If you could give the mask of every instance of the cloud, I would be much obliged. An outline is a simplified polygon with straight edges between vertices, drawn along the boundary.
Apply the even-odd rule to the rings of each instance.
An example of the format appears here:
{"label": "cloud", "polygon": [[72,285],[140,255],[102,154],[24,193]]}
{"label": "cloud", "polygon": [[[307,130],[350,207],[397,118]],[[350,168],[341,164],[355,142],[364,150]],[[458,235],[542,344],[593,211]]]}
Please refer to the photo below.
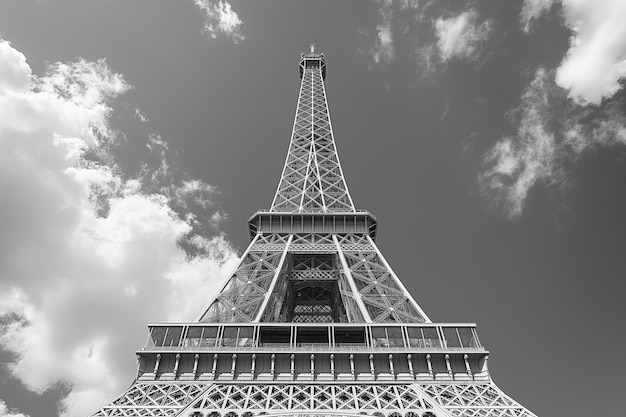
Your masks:
{"label": "cloud", "polygon": [[10,410],[6,405],[4,401],[0,399],[0,417],[29,417],[25,415],[14,410]]}
{"label": "cloud", "polygon": [[566,96],[566,92],[554,82],[554,71],[539,68],[523,93],[519,107],[512,112],[516,127],[516,134],[505,137],[496,143],[485,156],[485,171],[478,177],[483,193],[491,198],[496,205],[501,206],[511,219],[522,215],[530,192],[537,184],[541,184],[551,191],[562,192],[570,186],[569,178],[575,162],[590,150],[600,147],[622,146],[626,145],[626,116],[622,102],[624,98],[622,95],[604,103],[602,107],[590,106],[581,106],[571,102]]}
{"label": "cloud", "polygon": [[472,61],[477,61],[483,48],[484,43],[488,40],[491,30],[491,23],[488,19],[479,24],[478,21],[479,16],[476,10],[470,9],[454,17],[445,19],[441,18],[436,20],[435,25],[437,40],[437,44],[441,59],[444,62],[454,59],[462,58]]}
{"label": "cloud", "polygon": [[[571,31],[570,46],[556,73],[556,83],[569,91],[569,97],[581,104],[600,104],[602,100],[610,97],[623,87],[623,81],[626,75],[626,6],[624,0],[561,0],[561,12],[564,25]],[[556,0],[525,0],[520,16],[520,24],[526,33],[530,32],[535,21],[550,11]]]}
{"label": "cloud", "polygon": [[[109,124],[116,99],[130,88],[122,76],[111,71],[104,60],[51,64],[44,76],[33,75],[24,55],[5,41],[0,41],[0,164],[0,191],[5,198],[0,206],[0,318],[0,347],[15,356],[6,366],[29,390],[40,393],[59,384],[67,385],[70,391],[60,404],[62,416],[84,416],[124,389],[134,376],[134,352],[141,345],[146,322],[165,320],[191,320],[202,308],[236,260],[236,254],[223,235],[199,236],[191,219],[196,220],[191,210],[177,207],[176,195],[190,195],[211,212],[207,195],[212,187],[199,181],[173,176],[173,170],[162,170],[163,161],[169,157],[167,144],[158,136],[147,142],[158,152],[157,176],[148,163],[137,178],[123,173],[110,150],[116,142],[116,133]],[[0,412],[12,414],[0,402]]]}
{"label": "cloud", "polygon": [[626,23],[626,3],[622,0],[563,0],[563,14],[566,26],[571,30],[570,47],[556,74],[556,81],[559,86],[569,90],[569,96],[580,103],[587,103],[598,104],[605,98],[610,97],[623,87],[620,81],[626,77]]}
{"label": "cloud", "polygon": [[556,162],[558,151],[554,135],[547,126],[551,112],[548,93],[548,73],[543,69],[538,69],[533,80],[527,87],[522,96],[522,102],[517,110],[521,115],[516,135],[512,137],[506,137],[497,143],[486,156],[485,161],[490,167],[480,178],[484,192],[495,196],[495,201],[503,205],[505,210],[510,217],[517,217],[522,214],[524,205],[530,189],[539,181],[544,181],[549,183],[557,181],[561,176]]}
{"label": "cloud", "polygon": [[391,20],[392,14],[390,9],[381,9],[381,15],[384,21],[376,27],[377,39],[370,53],[376,64],[383,63],[390,63],[394,58],[395,53],[394,48]]}
{"label": "cloud", "polygon": [[460,59],[467,60],[479,65],[483,56],[484,47],[491,35],[493,23],[490,19],[482,19],[474,8],[461,4],[450,18],[441,16],[451,16],[451,11],[440,2],[430,1],[407,1],[401,2],[381,1],[378,12],[379,16],[379,23],[376,27],[375,36],[372,41],[372,31],[360,30],[364,35],[369,36],[373,46],[362,52],[371,57],[376,65],[389,64],[398,58],[408,57],[414,59],[421,76],[430,76],[451,61]]}
{"label": "cloud", "polygon": [[221,34],[230,37],[236,44],[244,40],[243,29],[243,23],[235,11],[233,11],[231,5],[227,1],[221,0],[217,3],[206,0],[194,0],[194,3],[204,12],[205,16],[204,30],[211,38],[215,38]]}
{"label": "cloud", "polygon": [[531,32],[537,20],[550,11],[551,7],[555,2],[555,0],[524,0],[519,19],[523,31],[527,34]]}

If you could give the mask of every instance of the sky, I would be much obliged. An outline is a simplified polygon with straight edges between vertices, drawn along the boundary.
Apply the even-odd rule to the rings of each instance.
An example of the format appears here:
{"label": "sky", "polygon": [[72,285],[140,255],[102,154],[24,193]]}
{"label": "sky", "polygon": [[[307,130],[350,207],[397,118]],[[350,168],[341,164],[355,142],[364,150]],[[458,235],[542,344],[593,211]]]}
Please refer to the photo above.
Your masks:
{"label": "sky", "polygon": [[234,266],[249,242],[246,221],[256,211],[270,206],[288,146],[297,98],[299,53],[314,43],[328,61],[326,86],[335,138],[349,189],[357,208],[370,210],[379,220],[377,243],[398,276],[433,322],[477,323],[481,342],[490,352],[489,368],[496,385],[539,416],[623,416],[624,378],[626,242],[626,4],[623,0],[423,1],[318,1],[4,0],[0,8],[0,417],[83,417],[121,393],[131,383],[136,371],[135,352],[146,341],[148,322],[193,321]]}

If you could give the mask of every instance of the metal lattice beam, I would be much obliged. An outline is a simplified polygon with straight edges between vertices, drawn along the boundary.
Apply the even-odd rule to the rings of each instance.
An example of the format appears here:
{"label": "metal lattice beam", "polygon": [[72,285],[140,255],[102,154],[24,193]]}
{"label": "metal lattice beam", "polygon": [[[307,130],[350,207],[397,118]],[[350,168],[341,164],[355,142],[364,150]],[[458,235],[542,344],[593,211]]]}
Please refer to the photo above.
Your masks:
{"label": "metal lattice beam", "polygon": [[329,114],[322,70],[321,68],[305,69],[302,78],[290,145],[280,182],[271,206],[271,211],[282,212],[354,212],[355,208],[347,188],[337,153]]}

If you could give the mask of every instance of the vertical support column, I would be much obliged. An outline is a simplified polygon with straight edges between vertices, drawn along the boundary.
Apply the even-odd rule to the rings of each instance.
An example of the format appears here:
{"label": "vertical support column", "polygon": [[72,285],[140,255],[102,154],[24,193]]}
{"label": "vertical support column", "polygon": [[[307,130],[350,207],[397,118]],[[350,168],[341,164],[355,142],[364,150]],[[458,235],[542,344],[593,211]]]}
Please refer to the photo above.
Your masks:
{"label": "vertical support column", "polygon": [[193,379],[195,380],[197,376],[198,364],[200,356],[200,355],[196,353],[194,357],[193,374]]}
{"label": "vertical support column", "polygon": [[426,358],[429,375],[431,379],[434,379],[434,374],[432,366],[431,357],[431,355],[427,353]]}
{"label": "vertical support column", "polygon": [[212,374],[212,378],[215,379],[216,379],[216,371],[218,359],[219,356],[216,352],[213,356]]}
{"label": "vertical support column", "polygon": [[271,283],[268,289],[262,304],[253,322],[257,323],[260,321],[272,295],[278,279],[282,271],[285,260],[291,243],[294,235],[293,234],[289,236],[287,241],[280,260]]}
{"label": "vertical support column", "polygon": [[414,371],[412,360],[412,356],[409,352],[409,354],[407,354],[407,359],[409,371],[409,373],[412,379],[414,379],[415,376]]}
{"label": "vertical support column", "polygon": [[235,353],[233,353],[232,356],[231,371],[233,379],[235,378],[236,363],[237,359],[237,354]]}
{"label": "vertical support column", "polygon": [[454,379],[454,376],[451,367],[450,360],[450,356],[449,354],[445,354],[445,359],[447,371],[450,378]]}
{"label": "vertical support column", "polygon": [[156,360],[153,372],[154,374],[154,378],[156,381],[158,374],[158,370],[161,359],[161,355],[159,352],[156,356]]}
{"label": "vertical support column", "polygon": [[467,354],[464,354],[464,358],[466,369],[466,371],[469,377],[473,379],[473,376],[471,368],[469,362],[469,358]]}
{"label": "vertical support column", "polygon": [[333,234],[332,237],[337,249],[339,258],[341,263],[344,270],[344,274],[353,293],[353,297],[357,304],[364,319],[368,323],[373,323],[362,300],[359,293],[346,260],[341,248],[341,246],[335,234]]}
{"label": "vertical support column", "polygon": [[173,372],[175,380],[177,377],[179,366],[181,356],[180,353],[177,353],[175,357],[175,364]]}

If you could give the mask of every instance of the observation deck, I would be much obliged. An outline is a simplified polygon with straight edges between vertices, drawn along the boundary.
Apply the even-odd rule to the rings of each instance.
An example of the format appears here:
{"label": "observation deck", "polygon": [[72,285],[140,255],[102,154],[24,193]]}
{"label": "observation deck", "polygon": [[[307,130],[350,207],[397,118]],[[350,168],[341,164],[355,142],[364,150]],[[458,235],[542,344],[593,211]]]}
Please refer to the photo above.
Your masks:
{"label": "observation deck", "polygon": [[244,323],[212,324],[193,322],[184,323],[150,324],[147,344],[137,352],[139,363],[138,378],[142,380],[259,381],[321,381],[325,383],[355,381],[361,383],[422,381],[435,380],[477,381],[488,380],[487,363],[488,352],[479,342],[475,324],[409,324],[397,325],[386,323]]}

